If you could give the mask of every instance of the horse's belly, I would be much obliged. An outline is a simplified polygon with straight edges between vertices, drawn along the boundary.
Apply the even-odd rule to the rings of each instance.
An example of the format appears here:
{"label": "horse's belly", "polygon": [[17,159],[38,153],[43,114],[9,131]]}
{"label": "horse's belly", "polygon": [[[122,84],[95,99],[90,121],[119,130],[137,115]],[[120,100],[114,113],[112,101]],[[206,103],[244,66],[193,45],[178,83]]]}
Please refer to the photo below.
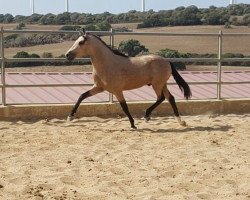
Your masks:
{"label": "horse's belly", "polygon": [[139,81],[135,82],[137,81],[133,81],[129,82],[125,85],[123,86],[123,90],[130,90],[139,88],[152,83],[148,82],[150,81],[137,82]]}

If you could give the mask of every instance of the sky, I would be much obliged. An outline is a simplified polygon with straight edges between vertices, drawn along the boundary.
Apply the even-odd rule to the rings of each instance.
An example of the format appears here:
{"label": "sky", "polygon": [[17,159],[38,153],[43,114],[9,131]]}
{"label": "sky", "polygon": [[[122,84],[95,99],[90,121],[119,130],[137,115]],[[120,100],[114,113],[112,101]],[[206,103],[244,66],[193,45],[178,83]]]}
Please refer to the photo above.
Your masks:
{"label": "sky", "polygon": [[[141,0],[79,0],[69,0],[69,12],[90,13],[94,14],[98,13],[102,13],[106,11],[116,14],[121,13],[127,12],[131,10],[141,10]],[[219,7],[225,7],[229,4],[229,0],[146,0],[146,10],[153,9],[153,11],[174,9],[180,6],[187,6],[194,5],[200,8],[207,8],[212,5]],[[0,14],[4,14],[9,13],[13,15],[23,15],[27,16],[32,14],[30,6],[30,0],[0,0]],[[65,0],[35,0],[35,13],[44,14],[51,13],[56,14],[65,12]],[[237,0],[237,3],[241,3],[250,4],[250,0]]]}

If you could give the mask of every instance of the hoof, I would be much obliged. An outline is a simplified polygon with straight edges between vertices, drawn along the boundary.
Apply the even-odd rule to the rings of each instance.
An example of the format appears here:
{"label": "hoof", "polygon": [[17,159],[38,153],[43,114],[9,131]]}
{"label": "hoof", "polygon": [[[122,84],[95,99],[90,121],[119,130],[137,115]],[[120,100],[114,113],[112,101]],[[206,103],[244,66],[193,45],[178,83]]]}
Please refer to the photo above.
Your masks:
{"label": "hoof", "polygon": [[131,125],[131,130],[136,130],[137,128],[137,127],[133,125],[132,127]]}
{"label": "hoof", "polygon": [[68,122],[72,121],[72,120],[76,118],[73,116],[68,116],[67,119]]}
{"label": "hoof", "polygon": [[144,116],[144,118],[145,122],[146,122],[150,121],[151,117],[149,116]]}
{"label": "hoof", "polygon": [[181,120],[180,125],[186,127],[187,125],[188,124],[184,121],[182,121]]}

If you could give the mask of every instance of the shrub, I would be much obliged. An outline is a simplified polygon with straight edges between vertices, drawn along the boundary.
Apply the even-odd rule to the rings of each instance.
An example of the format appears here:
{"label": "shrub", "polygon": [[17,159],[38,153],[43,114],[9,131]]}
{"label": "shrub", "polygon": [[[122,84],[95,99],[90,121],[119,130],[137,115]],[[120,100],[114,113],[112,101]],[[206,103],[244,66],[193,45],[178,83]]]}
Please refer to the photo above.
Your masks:
{"label": "shrub", "polygon": [[127,28],[128,27],[119,27],[112,29],[116,32],[132,32],[132,30]]}
{"label": "shrub", "polygon": [[[159,55],[166,58],[188,58],[190,55],[191,54],[185,53],[186,54],[180,53],[176,50],[168,49],[163,49],[158,52],[156,53]],[[181,70],[185,70],[186,68],[186,67],[185,63],[181,62],[173,62],[173,64],[177,69]]]}
{"label": "shrub", "polygon": [[224,26],[224,28],[228,29],[231,28],[232,28],[229,22],[226,22]]}
{"label": "shrub", "polygon": [[30,56],[27,52],[23,51],[19,52],[17,52],[17,54],[12,57],[14,58],[29,58]]}
{"label": "shrub", "polygon": [[88,31],[96,31],[96,26],[93,24],[89,24],[85,26],[85,29]]}
{"label": "shrub", "polygon": [[49,52],[43,52],[42,55],[43,58],[53,58],[53,54]]}
{"label": "shrub", "polygon": [[138,40],[130,39],[131,40],[123,41],[119,44],[119,45],[118,49],[125,54],[129,56],[132,56],[133,57],[139,54],[144,52],[148,52],[148,50],[143,44],[142,46]]}
{"label": "shrub", "polygon": [[172,62],[174,67],[179,70],[186,70],[186,64],[183,62]]}
{"label": "shrub", "polygon": [[76,26],[64,25],[66,26],[62,26],[59,30],[70,31],[76,31],[80,29],[82,27],[80,26],[74,25]]}
{"label": "shrub", "polygon": [[157,51],[157,55],[159,55],[166,58],[179,58],[181,57],[179,52],[176,50],[169,49],[165,48],[167,49],[161,49],[158,53]]}
{"label": "shrub", "polygon": [[89,31],[108,31],[112,28],[111,27],[110,23],[109,23],[105,21],[106,22],[100,22],[95,24],[91,23],[93,24],[87,24],[84,28]]}
{"label": "shrub", "polygon": [[21,29],[25,28],[26,25],[23,23],[19,23],[16,27],[15,29],[18,30],[23,30]]}
{"label": "shrub", "polygon": [[109,23],[105,21],[106,22],[100,22],[95,25],[96,26],[96,30],[99,31],[108,31],[112,28],[111,27],[110,23]]}
{"label": "shrub", "polygon": [[246,14],[248,15],[244,15],[243,20],[243,25],[250,26],[250,14]]}
{"label": "shrub", "polygon": [[23,36],[20,36],[16,38],[14,42],[14,45],[20,47],[30,46],[27,44],[30,44],[31,41],[27,38]]}
{"label": "shrub", "polygon": [[26,37],[22,35],[14,34],[5,37],[5,47],[23,47],[39,45],[43,44],[47,44],[58,43],[62,42],[62,40],[69,40],[74,39],[77,37],[72,37],[76,35],[77,34],[62,34],[58,35],[40,34],[36,34],[30,35]]}
{"label": "shrub", "polygon": [[[23,67],[38,66],[44,64],[41,62],[18,62],[10,64],[11,67]],[[28,52],[22,51],[21,52],[17,52],[17,54],[12,57],[15,58],[39,58],[41,57],[37,54],[29,54]]]}
{"label": "shrub", "polygon": [[31,58],[39,58],[41,57],[37,54],[33,53],[28,56]]}
{"label": "shrub", "polygon": [[5,40],[7,40],[16,39],[18,36],[18,34],[12,34],[7,36],[3,39]]}

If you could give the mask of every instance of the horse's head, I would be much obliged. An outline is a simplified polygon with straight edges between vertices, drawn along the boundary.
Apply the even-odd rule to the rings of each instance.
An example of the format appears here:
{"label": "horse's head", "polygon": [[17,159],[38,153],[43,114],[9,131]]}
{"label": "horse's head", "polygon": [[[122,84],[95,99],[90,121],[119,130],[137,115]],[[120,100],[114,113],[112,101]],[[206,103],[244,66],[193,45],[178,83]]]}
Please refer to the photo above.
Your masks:
{"label": "horse's head", "polygon": [[65,55],[68,60],[72,60],[76,58],[77,57],[84,57],[89,56],[88,49],[88,41],[89,37],[83,28],[79,33],[80,37],[76,40],[72,47],[69,49]]}

